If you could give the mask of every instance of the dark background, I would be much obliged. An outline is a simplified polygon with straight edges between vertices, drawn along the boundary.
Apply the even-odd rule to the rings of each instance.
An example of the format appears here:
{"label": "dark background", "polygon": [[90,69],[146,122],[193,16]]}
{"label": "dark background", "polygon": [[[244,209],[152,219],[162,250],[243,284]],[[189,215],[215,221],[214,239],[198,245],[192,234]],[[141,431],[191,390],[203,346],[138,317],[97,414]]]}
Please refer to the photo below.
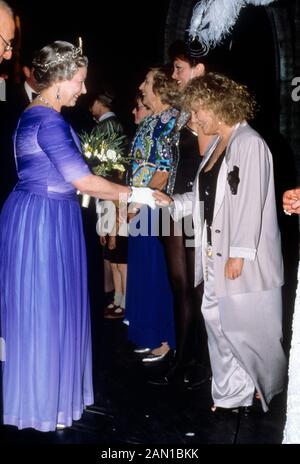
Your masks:
{"label": "dark background", "polygon": [[[169,0],[134,1],[96,0],[85,0],[79,4],[69,0],[45,2],[34,0],[9,0],[21,20],[21,55],[28,59],[34,51],[54,40],[66,40],[76,44],[78,36],[82,37],[84,54],[89,57],[89,69],[87,81],[87,89],[90,94],[101,86],[109,87],[116,95],[116,112],[129,133],[135,131],[130,113],[137,88],[142,80],[149,65],[164,62],[164,39]],[[224,71],[250,87],[256,95],[261,109],[258,118],[257,130],[268,124],[275,125],[279,120],[279,97],[272,39],[272,33],[264,8],[250,6],[241,10],[240,16],[230,35],[219,48],[216,58]],[[14,53],[13,59],[5,64],[11,77],[19,54]],[[80,110],[88,100],[82,97],[75,112]]]}
{"label": "dark background", "polygon": [[[130,111],[136,89],[149,65],[163,60],[164,32],[169,0],[85,0],[81,3],[63,0],[59,1],[8,0],[21,17],[22,35],[22,50],[26,52],[39,48],[54,40],[66,40],[74,43],[79,36],[83,38],[84,50],[90,62],[87,84],[88,91],[92,92],[100,83],[107,83],[114,88],[118,104],[118,112],[125,125],[132,130]],[[130,368],[116,334],[112,338],[109,330],[99,351],[108,367],[99,371],[101,381],[97,387],[97,405],[114,405],[116,429],[111,426],[112,419],[104,415],[94,415],[100,423],[89,427],[96,434],[95,443],[99,441],[99,430],[101,430],[101,439],[117,440],[135,443],[141,440],[148,443],[156,439],[173,442],[182,442],[182,430],[186,431],[193,423],[198,424],[195,440],[199,440],[199,434],[207,434],[201,441],[205,443],[214,439],[219,443],[237,439],[241,442],[265,443],[266,437],[279,443],[281,439],[282,424],[274,436],[276,418],[269,418],[269,429],[265,429],[256,418],[252,424],[239,422],[241,433],[227,421],[219,424],[219,428],[209,418],[205,421],[207,405],[202,405],[199,424],[199,397],[187,398],[182,396],[182,416],[178,407],[178,393],[174,394],[174,405],[169,406],[169,393],[161,397],[145,390],[138,381],[128,386],[128,379],[136,379],[139,374],[134,364]],[[279,218],[282,236],[286,284],[283,290],[284,308],[284,337],[286,353],[289,347],[291,320],[294,302],[298,256],[298,222],[296,217],[289,218],[282,215],[281,198],[283,190],[295,186],[289,146],[274,130],[279,119],[279,93],[272,41],[272,32],[263,9],[251,7],[243,10],[231,36],[225,42],[221,56],[231,75],[249,86],[257,95],[261,109],[257,122],[258,128],[266,134],[274,156]],[[98,321],[102,295],[99,289],[101,278],[99,250],[94,244],[96,240],[94,222],[88,216],[88,211],[82,211],[86,230],[90,277],[89,279],[94,336],[95,343],[102,339]],[[76,430],[73,436],[59,436],[57,442],[81,442]],[[116,344],[115,367],[111,360],[107,348],[111,344]],[[146,419],[153,407],[154,415],[161,411],[160,416],[148,425]],[[6,64],[12,76],[15,58]],[[118,401],[129,393],[130,397],[127,403]],[[130,424],[124,418],[131,417],[133,410],[135,413]],[[20,440],[28,441],[28,435],[20,435]],[[164,435],[168,426],[171,431],[168,436]],[[213,437],[219,429],[222,436]],[[110,383],[106,387],[104,379],[109,379]],[[103,419],[108,421],[106,432]],[[83,435],[82,443],[88,439]],[[114,387],[121,386],[123,391]],[[281,413],[281,422],[285,416]],[[11,439],[15,444],[15,435]]]}
{"label": "dark background", "polygon": [[[131,133],[135,130],[130,113],[137,88],[142,80],[149,65],[164,62],[164,36],[169,0],[134,1],[94,0],[85,0],[79,4],[69,0],[46,2],[31,0],[10,0],[11,4],[21,19],[21,54],[27,58],[35,51],[53,40],[66,40],[76,44],[78,36],[82,37],[84,54],[89,57],[89,67],[87,86],[89,94],[103,86],[110,88],[116,95],[116,111],[127,131]],[[240,81],[245,83],[255,92],[261,108],[257,129],[267,124],[275,124],[279,119],[278,89],[276,81],[273,45],[269,22],[263,8],[247,7],[242,10],[238,21],[229,37],[219,49],[217,59],[222,65],[221,69]],[[16,52],[11,61],[6,63],[10,76],[18,56]],[[79,101],[77,112],[88,102],[83,96]]]}
{"label": "dark background", "polygon": [[[90,94],[102,85],[107,86],[114,91],[116,104],[115,109],[129,136],[133,135],[135,128],[131,112],[135,95],[149,65],[156,64],[164,61],[164,49],[166,22],[170,0],[137,1],[129,0],[85,0],[79,4],[69,0],[45,2],[34,0],[9,0],[21,20],[21,51],[25,56],[54,40],[66,40],[76,44],[78,36],[82,37],[84,54],[89,57],[89,68],[87,80],[87,89]],[[278,201],[281,201],[282,191],[295,183],[289,174],[294,172],[291,150],[279,134],[280,99],[279,88],[279,73],[270,22],[264,8],[249,6],[241,10],[238,20],[231,33],[215,51],[215,59],[224,71],[232,77],[249,86],[256,96],[260,109],[253,125],[264,136],[271,147],[278,169]],[[76,107],[70,111],[76,116],[87,109],[87,98],[81,97]],[[5,63],[12,79],[18,55],[15,50],[12,60]],[[74,129],[80,130],[80,125]]]}
{"label": "dark background", "polygon": [[[76,44],[79,36],[82,36],[84,53],[89,59],[89,71],[87,81],[88,92],[91,93],[101,85],[107,85],[116,93],[117,109],[123,121],[130,130],[131,119],[130,110],[137,87],[143,79],[147,66],[158,63],[163,61],[164,30],[169,0],[154,0],[150,2],[140,1],[85,0],[79,4],[72,1],[63,0],[59,1],[45,2],[30,0],[11,0],[10,3],[21,18],[21,49],[26,55],[54,40],[66,40]],[[11,63],[6,63],[11,70],[14,65],[15,56]]]}

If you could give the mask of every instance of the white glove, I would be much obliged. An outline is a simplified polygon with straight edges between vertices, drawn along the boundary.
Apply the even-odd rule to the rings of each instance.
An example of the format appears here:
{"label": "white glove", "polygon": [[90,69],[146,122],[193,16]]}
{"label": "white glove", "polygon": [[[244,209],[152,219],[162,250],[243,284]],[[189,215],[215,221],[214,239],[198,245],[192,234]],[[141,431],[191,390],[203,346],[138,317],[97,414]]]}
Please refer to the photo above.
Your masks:
{"label": "white glove", "polygon": [[152,208],[153,209],[155,209],[156,205],[155,200],[153,196],[153,190],[147,187],[132,187],[132,192],[130,196],[129,194],[128,201],[129,202],[140,203],[145,204]]}

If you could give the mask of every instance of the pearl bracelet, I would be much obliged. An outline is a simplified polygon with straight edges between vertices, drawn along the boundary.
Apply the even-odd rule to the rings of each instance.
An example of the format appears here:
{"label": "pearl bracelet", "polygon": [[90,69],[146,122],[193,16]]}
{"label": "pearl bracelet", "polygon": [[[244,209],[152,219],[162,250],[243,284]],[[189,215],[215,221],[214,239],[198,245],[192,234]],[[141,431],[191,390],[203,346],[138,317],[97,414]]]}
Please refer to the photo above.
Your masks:
{"label": "pearl bracelet", "polygon": [[127,198],[127,202],[130,202],[131,201],[132,193],[133,195],[133,190],[131,186],[128,186],[129,191],[128,194]]}

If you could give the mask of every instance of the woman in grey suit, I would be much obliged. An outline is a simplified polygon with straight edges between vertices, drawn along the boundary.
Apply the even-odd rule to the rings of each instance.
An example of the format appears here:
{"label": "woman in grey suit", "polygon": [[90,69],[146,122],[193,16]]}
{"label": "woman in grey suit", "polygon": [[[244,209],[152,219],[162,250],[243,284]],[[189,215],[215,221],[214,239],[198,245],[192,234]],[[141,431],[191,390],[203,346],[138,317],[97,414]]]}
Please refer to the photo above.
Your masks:
{"label": "woman in grey suit", "polygon": [[268,405],[272,397],[283,390],[286,366],[286,362],[281,343],[282,333],[282,312],[281,289],[283,282],[283,272],[280,237],[277,221],[275,201],[272,156],[263,138],[245,122],[253,116],[255,103],[245,87],[219,74],[209,73],[191,81],[185,89],[185,105],[187,110],[191,111],[193,120],[200,125],[205,134],[217,136],[208,149],[200,166],[194,184],[193,192],[169,197],[158,191],[154,194],[158,203],[171,205],[173,217],[178,220],[192,212],[194,221],[196,254],[195,263],[195,286],[204,279],[204,293],[202,309],[208,335],[208,341],[213,377],[212,382],[213,412],[218,408],[234,409],[251,406],[257,390],[264,411],[268,411]]}

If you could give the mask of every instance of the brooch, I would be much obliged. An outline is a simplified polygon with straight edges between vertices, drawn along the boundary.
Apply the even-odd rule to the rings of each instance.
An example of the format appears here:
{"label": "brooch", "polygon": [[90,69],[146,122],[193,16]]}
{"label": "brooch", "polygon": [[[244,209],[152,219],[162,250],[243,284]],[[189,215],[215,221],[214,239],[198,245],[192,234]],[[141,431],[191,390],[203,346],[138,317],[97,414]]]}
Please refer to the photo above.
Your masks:
{"label": "brooch", "polygon": [[239,174],[239,167],[237,166],[233,166],[233,170],[228,173],[227,180],[232,194],[235,195],[237,194],[238,185],[240,181]]}

